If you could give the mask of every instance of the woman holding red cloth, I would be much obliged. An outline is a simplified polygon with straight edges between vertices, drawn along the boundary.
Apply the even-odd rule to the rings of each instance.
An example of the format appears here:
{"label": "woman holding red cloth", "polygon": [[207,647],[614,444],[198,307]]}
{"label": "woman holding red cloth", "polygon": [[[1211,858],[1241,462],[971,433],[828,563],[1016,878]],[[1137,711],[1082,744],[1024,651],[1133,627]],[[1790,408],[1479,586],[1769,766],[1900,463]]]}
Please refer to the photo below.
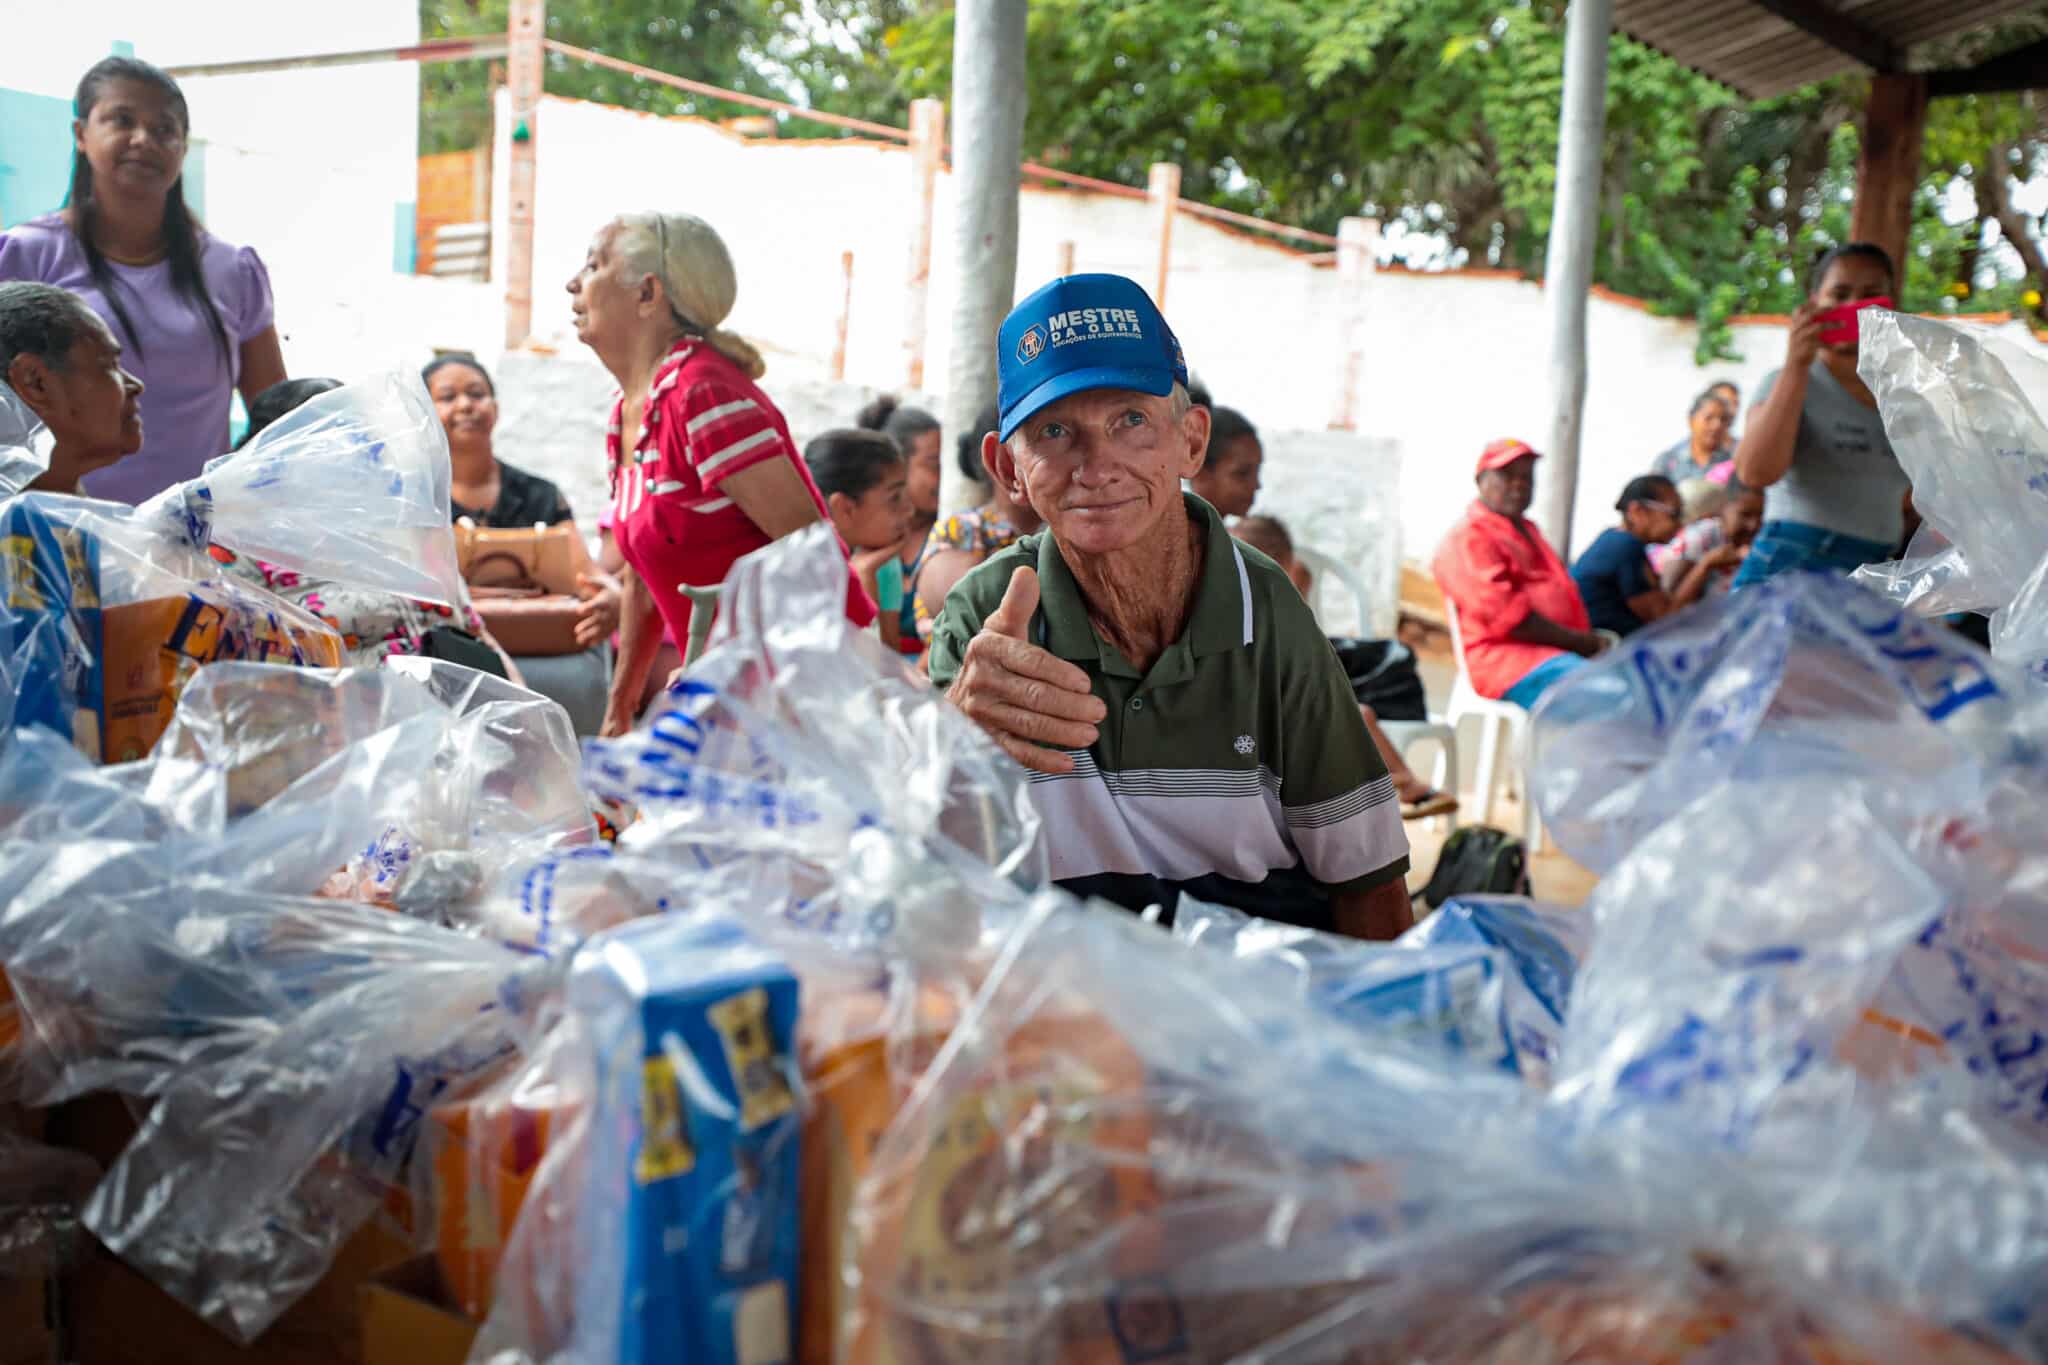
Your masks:
{"label": "woman holding red cloth", "polygon": [[1607,640],[1594,632],[1578,590],[1561,558],[1526,514],[1533,499],[1537,452],[1520,440],[1499,440],[1488,445],[1477,462],[1478,498],[1440,546],[1432,570],[1447,600],[1456,607],[1471,684],[1480,695],[1531,708],[1544,691],[1583,661],[1603,651]]}
{"label": "woman holding red cloth", "polygon": [[[711,225],[689,215],[645,212],[622,215],[597,232],[581,269],[568,283],[577,334],[621,385],[607,433],[616,541],[626,561],[619,655],[602,732],[607,737],[630,731],[665,625],[672,639],[687,639],[691,603],[680,587],[719,585],[738,558],[827,516],[826,507],[778,409],[756,384],[766,367],[752,344],[718,327],[730,313],[738,290],[731,255]],[[847,616],[861,627],[873,621],[877,609],[849,573]]]}

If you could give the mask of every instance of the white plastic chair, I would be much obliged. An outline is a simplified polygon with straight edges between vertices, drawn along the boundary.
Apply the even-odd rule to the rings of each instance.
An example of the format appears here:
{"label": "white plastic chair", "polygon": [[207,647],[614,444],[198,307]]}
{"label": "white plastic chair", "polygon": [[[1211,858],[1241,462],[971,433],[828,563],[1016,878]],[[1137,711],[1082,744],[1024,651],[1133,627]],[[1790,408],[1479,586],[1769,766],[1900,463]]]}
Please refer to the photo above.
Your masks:
{"label": "white plastic chair", "polygon": [[[1432,743],[1438,748],[1431,785],[1439,790],[1454,790],[1460,771],[1456,726],[1434,715],[1425,721],[1397,721],[1381,718],[1377,723],[1395,748],[1415,767],[1412,755],[1415,746]],[[1309,603],[1319,622],[1324,621],[1326,585],[1334,579],[1352,594],[1357,604],[1360,629],[1366,628],[1370,613],[1370,601],[1363,577],[1347,563],[1312,548],[1296,546],[1296,559],[1313,574]],[[1457,827],[1458,817],[1455,810],[1444,817],[1452,830]]]}
{"label": "white plastic chair", "polygon": [[[1434,743],[1438,748],[1430,786],[1455,796],[1460,769],[1455,725],[1441,718],[1433,717],[1426,721],[1394,721],[1381,718],[1378,723],[1382,731],[1413,769],[1418,768],[1412,753],[1418,745]],[[1460,813],[1455,808],[1440,818],[1447,821],[1447,829],[1456,830]]]}
{"label": "white plastic chair", "polygon": [[[1490,824],[1498,784],[1510,776],[1500,765],[1502,734],[1513,748],[1512,764],[1525,768],[1527,751],[1529,712],[1513,703],[1481,697],[1472,686],[1456,606],[1446,595],[1445,608],[1457,669],[1446,721],[1454,728],[1470,716],[1481,725],[1480,746],[1475,777],[1475,794],[1480,804],[1480,823]],[[1531,857],[1542,850],[1542,822],[1524,773],[1523,783],[1524,839]]]}
{"label": "white plastic chair", "polygon": [[1328,584],[1334,579],[1350,592],[1356,601],[1361,632],[1367,628],[1370,614],[1370,599],[1364,580],[1353,567],[1331,556],[1310,548],[1297,546],[1295,552],[1296,560],[1311,572],[1312,578],[1308,604],[1320,623],[1326,616],[1325,599]]}

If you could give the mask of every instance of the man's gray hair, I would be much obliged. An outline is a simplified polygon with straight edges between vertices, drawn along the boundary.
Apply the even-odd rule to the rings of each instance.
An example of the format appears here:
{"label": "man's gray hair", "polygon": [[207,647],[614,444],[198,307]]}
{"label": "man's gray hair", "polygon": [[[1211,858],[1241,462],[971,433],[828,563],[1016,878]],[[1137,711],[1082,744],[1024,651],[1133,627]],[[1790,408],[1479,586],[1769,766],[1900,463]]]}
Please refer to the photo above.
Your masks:
{"label": "man's gray hair", "polygon": [[0,282],[0,379],[4,379],[17,356],[34,355],[53,368],[63,369],[75,344],[88,333],[96,315],[82,298],[64,288],[37,282]]}

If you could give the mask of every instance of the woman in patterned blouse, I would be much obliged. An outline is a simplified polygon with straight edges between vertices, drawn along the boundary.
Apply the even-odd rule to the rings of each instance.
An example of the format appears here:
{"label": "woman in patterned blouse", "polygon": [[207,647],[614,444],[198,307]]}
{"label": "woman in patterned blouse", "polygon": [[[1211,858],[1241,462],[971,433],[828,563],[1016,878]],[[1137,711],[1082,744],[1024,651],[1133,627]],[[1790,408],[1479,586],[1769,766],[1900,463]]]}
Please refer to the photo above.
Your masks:
{"label": "woman in patterned blouse", "polygon": [[1044,521],[1017,490],[1006,489],[994,481],[982,458],[984,435],[996,431],[999,418],[992,406],[979,414],[972,432],[960,435],[957,446],[958,467],[972,480],[993,485],[991,499],[972,510],[939,520],[930,531],[916,579],[915,612],[919,635],[927,640],[948,593],[967,572],[990,556],[1040,528]]}

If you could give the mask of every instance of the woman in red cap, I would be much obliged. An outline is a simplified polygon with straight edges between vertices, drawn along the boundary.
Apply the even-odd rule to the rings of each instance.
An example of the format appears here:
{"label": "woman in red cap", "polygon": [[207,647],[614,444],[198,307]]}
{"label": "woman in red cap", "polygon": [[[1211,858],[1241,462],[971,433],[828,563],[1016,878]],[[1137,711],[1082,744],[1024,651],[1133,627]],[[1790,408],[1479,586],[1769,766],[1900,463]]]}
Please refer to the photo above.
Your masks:
{"label": "woman in red cap", "polygon": [[1526,514],[1533,499],[1537,452],[1524,442],[1510,439],[1491,442],[1482,453],[1477,468],[1478,498],[1444,541],[1434,560],[1433,573],[1448,602],[1456,608],[1471,684],[1480,695],[1529,708],[1557,680],[1605,647],[1605,640],[1593,631],[1586,609],[1562,559]]}

